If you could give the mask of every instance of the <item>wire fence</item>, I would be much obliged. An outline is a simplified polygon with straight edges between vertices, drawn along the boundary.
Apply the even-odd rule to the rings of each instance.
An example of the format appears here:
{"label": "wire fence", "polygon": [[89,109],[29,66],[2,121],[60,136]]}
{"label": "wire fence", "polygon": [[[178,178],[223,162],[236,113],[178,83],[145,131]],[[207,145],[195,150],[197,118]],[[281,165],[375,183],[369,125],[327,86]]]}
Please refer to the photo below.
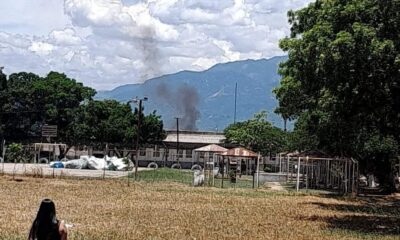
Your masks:
{"label": "wire fence", "polygon": [[[4,152],[0,158],[1,164],[0,172],[4,174],[59,178],[68,177],[105,179],[110,178],[126,178],[128,182],[133,181],[154,182],[165,181],[181,183],[189,185],[198,185],[221,188],[256,188],[268,182],[276,182],[294,184],[295,190],[306,189],[326,189],[344,193],[356,193],[358,188],[359,167],[358,162],[352,159],[324,158],[314,158],[306,156],[298,157],[290,157],[290,156],[253,161],[235,160],[236,164],[230,164],[230,160],[217,161],[212,158],[201,161],[196,161],[188,155],[184,154],[168,153],[163,150],[156,152],[142,153],[137,154],[132,150],[126,150],[132,161],[129,171],[114,171],[106,169],[99,170],[85,169],[51,168],[48,163],[56,158],[54,154],[48,154],[48,159],[39,153],[35,154],[34,158],[28,154],[27,150],[23,150],[24,154],[30,157],[19,163],[5,163],[5,157]],[[138,155],[138,174],[134,173],[133,163]],[[149,160],[146,156],[151,154],[158,159],[151,158]],[[33,164],[31,158],[35,159]]]}

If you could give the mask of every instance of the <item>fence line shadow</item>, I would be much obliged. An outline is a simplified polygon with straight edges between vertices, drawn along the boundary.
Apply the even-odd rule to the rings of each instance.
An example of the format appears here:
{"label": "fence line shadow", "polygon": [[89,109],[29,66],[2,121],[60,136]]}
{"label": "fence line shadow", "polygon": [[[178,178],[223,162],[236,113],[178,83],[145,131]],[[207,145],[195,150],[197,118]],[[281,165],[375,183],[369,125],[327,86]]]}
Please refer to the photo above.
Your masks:
{"label": "fence line shadow", "polygon": [[321,221],[327,223],[330,230],[341,230],[352,231],[363,234],[395,235],[400,235],[400,199],[392,197],[382,197],[374,198],[370,197],[368,198],[362,198],[353,203],[346,202],[340,203],[325,203],[317,202],[305,203],[308,204],[315,205],[322,209],[347,213],[343,216],[312,216],[307,218],[303,218],[300,220],[313,221]]}

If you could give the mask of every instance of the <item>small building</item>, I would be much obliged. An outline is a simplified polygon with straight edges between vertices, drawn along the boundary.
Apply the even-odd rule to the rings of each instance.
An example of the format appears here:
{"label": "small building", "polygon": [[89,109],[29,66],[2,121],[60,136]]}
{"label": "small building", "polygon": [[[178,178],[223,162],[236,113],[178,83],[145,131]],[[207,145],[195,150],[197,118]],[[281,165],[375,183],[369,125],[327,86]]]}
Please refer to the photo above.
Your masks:
{"label": "small building", "polygon": [[[198,153],[196,157],[194,150],[211,144],[217,144],[226,147],[234,147],[235,145],[224,143],[225,137],[223,133],[219,132],[193,131],[186,131],[180,130],[179,133],[175,130],[167,131],[167,138],[160,142],[149,144],[141,144],[139,149],[138,164],[139,167],[146,167],[151,163],[155,163],[161,167],[170,167],[174,164],[179,162],[182,168],[190,168],[196,163],[212,158],[213,153],[207,152]],[[126,157],[132,159],[136,159],[136,149],[133,143],[133,147],[122,147],[110,145],[108,147],[95,149],[89,146],[80,148],[78,147],[72,147],[67,154],[68,159],[78,158],[82,155],[92,155],[98,157],[102,157],[106,154],[110,156]]]}
{"label": "small building", "polygon": [[216,144],[211,144],[198,148],[194,149],[195,155],[195,160],[194,158],[195,163],[199,165],[204,168],[208,167],[207,166],[207,165],[212,166],[210,165],[214,166],[217,158],[219,155],[229,150]]}
{"label": "small building", "polygon": [[241,173],[239,174],[243,174],[247,175],[251,174],[256,170],[257,164],[257,158],[259,158],[258,154],[250,150],[240,147],[236,147],[238,148],[233,148],[227,151],[220,154],[223,158],[224,159],[223,164],[227,163],[227,164],[231,170],[235,169]]}
{"label": "small building", "polygon": [[168,130],[166,139],[160,144],[154,145],[141,148],[139,155],[139,166],[143,167],[152,162],[156,162],[160,166],[171,167],[175,163],[179,163],[182,168],[189,168],[197,162],[201,162],[212,157],[209,152],[201,152],[196,158],[194,151],[195,149],[212,144],[217,144],[225,147],[230,144],[224,144],[225,137],[223,133],[219,132],[193,131],[184,131]]}

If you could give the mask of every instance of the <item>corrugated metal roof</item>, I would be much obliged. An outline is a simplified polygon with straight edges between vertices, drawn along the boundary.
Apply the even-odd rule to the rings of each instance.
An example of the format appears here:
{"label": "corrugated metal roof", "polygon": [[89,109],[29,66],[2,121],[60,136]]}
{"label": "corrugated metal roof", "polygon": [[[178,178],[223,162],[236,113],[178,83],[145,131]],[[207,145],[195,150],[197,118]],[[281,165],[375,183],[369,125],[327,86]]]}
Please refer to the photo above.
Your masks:
{"label": "corrugated metal roof", "polygon": [[[223,134],[219,133],[213,133],[205,132],[207,133],[199,132],[195,133],[195,132],[186,133],[184,132],[180,132],[179,135],[179,142],[182,143],[191,143],[212,144],[218,144],[224,141],[225,140],[225,136]],[[177,135],[178,134],[169,132],[164,142],[177,142]]]}
{"label": "corrugated metal roof", "polygon": [[193,151],[200,152],[224,152],[228,150],[228,149],[225,148],[215,144],[210,144],[212,145],[208,145],[200,148],[198,148]]}

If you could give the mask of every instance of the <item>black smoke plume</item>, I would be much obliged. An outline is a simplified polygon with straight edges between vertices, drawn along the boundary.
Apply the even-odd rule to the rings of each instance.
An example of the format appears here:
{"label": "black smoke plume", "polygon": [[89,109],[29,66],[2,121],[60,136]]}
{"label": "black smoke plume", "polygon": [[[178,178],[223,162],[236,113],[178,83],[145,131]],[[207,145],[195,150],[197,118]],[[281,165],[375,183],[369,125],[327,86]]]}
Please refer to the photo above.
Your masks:
{"label": "black smoke plume", "polygon": [[182,85],[174,91],[169,88],[165,83],[162,83],[157,86],[157,94],[160,98],[168,103],[171,107],[175,109],[175,113],[180,119],[179,121],[180,129],[185,130],[197,130],[196,122],[200,117],[200,112],[198,111],[199,97],[198,93],[196,89],[186,84]]}
{"label": "black smoke plume", "polygon": [[139,39],[138,44],[138,51],[140,52],[144,67],[141,71],[140,76],[141,80],[147,80],[152,77],[160,75],[161,63],[160,57],[161,58],[157,42],[155,38],[155,32],[154,28],[150,27],[146,27],[141,30],[141,34],[143,35],[143,38]]}
{"label": "black smoke plume", "polygon": [[[196,89],[185,84],[176,89],[172,90],[164,83],[157,86],[156,92],[160,100],[167,102],[175,111],[176,117],[179,117],[180,129],[187,130],[197,130],[196,121],[200,118],[200,114],[197,108],[199,101],[199,96]],[[151,26],[141,29],[142,38],[139,39],[138,44],[138,51],[141,53],[144,66],[139,77],[143,80],[147,80],[152,77],[161,75],[162,57],[160,53],[158,43],[155,36],[156,35],[154,27]]]}

